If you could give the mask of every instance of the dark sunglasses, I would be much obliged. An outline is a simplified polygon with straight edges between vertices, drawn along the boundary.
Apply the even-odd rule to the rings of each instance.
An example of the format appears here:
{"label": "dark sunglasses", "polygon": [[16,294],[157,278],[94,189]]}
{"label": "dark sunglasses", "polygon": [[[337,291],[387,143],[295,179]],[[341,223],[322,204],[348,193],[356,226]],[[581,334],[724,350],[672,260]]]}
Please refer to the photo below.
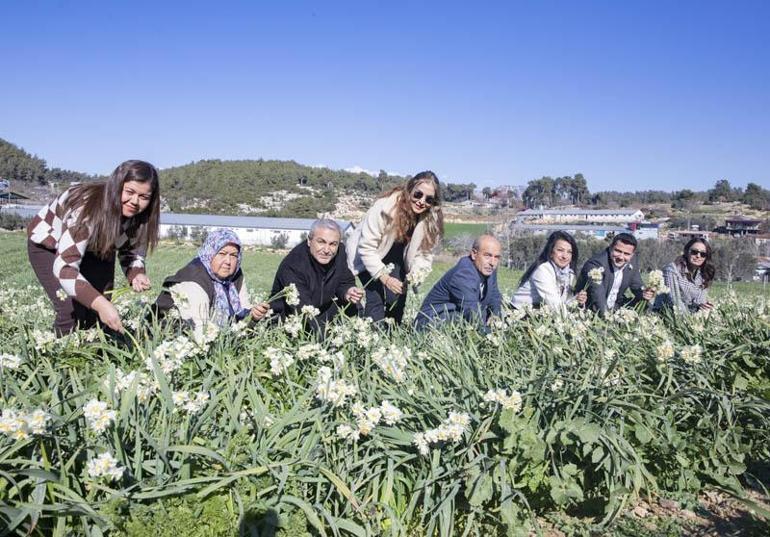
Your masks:
{"label": "dark sunglasses", "polygon": [[691,249],[690,248],[689,253],[691,256],[695,256],[705,258],[707,257],[707,251],[703,250]]}
{"label": "dark sunglasses", "polygon": [[430,206],[434,206],[436,203],[436,198],[433,196],[427,196],[420,190],[414,190],[412,193],[412,198],[415,200],[420,200],[424,198],[424,203]]}

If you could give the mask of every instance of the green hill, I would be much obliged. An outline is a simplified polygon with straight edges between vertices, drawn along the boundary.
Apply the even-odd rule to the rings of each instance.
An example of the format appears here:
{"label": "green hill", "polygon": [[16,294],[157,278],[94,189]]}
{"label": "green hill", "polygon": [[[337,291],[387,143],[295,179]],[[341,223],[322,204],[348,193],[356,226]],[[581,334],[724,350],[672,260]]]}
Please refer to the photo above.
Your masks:
{"label": "green hill", "polygon": [[58,182],[85,181],[93,180],[97,177],[82,173],[58,168],[49,168],[45,160],[29,153],[15,145],[0,138],[0,179],[6,179],[11,181],[25,183],[23,186],[42,185]]}
{"label": "green hill", "polygon": [[259,160],[230,161],[214,160],[204,160],[181,166],[161,170],[161,185],[163,196],[171,210],[177,212],[201,212],[239,214],[251,213],[272,216],[286,216],[311,217],[320,212],[328,212],[334,209],[339,194],[354,193],[374,195],[404,180],[403,177],[388,175],[382,171],[377,178],[366,174],[306,166],[293,161]]}

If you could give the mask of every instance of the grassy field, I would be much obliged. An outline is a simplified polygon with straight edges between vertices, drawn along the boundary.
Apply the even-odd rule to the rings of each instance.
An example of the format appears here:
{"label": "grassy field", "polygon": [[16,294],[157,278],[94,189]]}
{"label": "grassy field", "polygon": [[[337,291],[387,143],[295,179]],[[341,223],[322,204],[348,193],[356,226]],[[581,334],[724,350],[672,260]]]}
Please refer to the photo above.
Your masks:
{"label": "grassy field", "polygon": [[444,223],[444,238],[445,240],[454,238],[463,235],[476,236],[482,234],[487,230],[488,226],[487,224],[469,223]]}
{"label": "grassy field", "polygon": [[[0,260],[0,282],[6,286],[23,286],[37,282],[27,259],[25,238],[23,233],[0,233],[0,251],[4,252]],[[243,267],[249,287],[254,291],[267,293],[271,287],[276,270],[284,254],[276,251],[252,249],[248,248],[244,256]],[[195,254],[196,248],[189,244],[176,244],[172,242],[163,242],[148,260],[148,272],[155,289],[167,277],[188,262]],[[737,282],[729,285],[722,283],[715,283],[711,296],[718,299],[731,289],[741,296],[760,297],[770,300],[770,287],[750,282]],[[498,272],[499,287],[506,297],[516,290],[522,272],[501,267]],[[435,263],[434,268],[426,281],[427,289],[456,262],[451,260],[443,260]],[[485,226],[482,224],[450,224],[470,231],[470,226]],[[123,285],[122,274],[116,276],[116,287]],[[452,227],[455,232],[459,229]]]}

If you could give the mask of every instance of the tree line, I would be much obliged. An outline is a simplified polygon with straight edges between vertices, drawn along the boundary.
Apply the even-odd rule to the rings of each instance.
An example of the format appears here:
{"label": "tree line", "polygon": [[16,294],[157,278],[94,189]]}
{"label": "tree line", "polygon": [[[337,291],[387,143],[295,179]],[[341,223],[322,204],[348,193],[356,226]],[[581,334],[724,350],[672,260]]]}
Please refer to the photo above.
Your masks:
{"label": "tree line", "polygon": [[[243,214],[256,213],[268,216],[286,216],[309,217],[333,210],[340,194],[357,193],[369,197],[379,194],[405,181],[408,177],[389,174],[382,169],[376,177],[366,173],[307,166],[291,161],[267,160],[241,160],[227,161],[212,159],[160,170],[160,178],[167,209],[177,212],[228,214]],[[570,204],[596,207],[615,206],[622,207],[666,202],[677,208],[686,208],[692,204],[725,201],[741,201],[758,210],[770,210],[770,191],[750,182],[745,189],[732,187],[727,179],[719,180],[709,191],[697,192],[686,189],[673,192],[655,191],[624,192],[608,191],[590,192],[585,177],[579,172],[573,176],[543,177],[529,181],[521,200],[527,208],[548,207]],[[101,177],[68,170],[48,167],[46,161],[0,138],[0,179],[40,184],[95,180]],[[457,202],[471,199],[477,186],[470,182],[442,183],[444,201]],[[277,208],[268,199],[277,191],[283,191],[285,199]],[[488,197],[492,189],[485,189]]]}
{"label": "tree line", "polygon": [[606,191],[590,192],[583,175],[579,173],[572,176],[552,178],[547,176],[529,181],[522,197],[522,201],[526,208],[551,207],[562,205],[580,205],[598,207],[616,206],[624,207],[664,203],[676,208],[686,209],[696,204],[739,201],[757,210],[770,210],[770,191],[753,182],[749,183],[745,189],[733,187],[727,179],[719,179],[710,190],[700,192],[684,189],[672,192],[653,190],[630,192]]}
{"label": "tree line", "polygon": [[0,138],[0,179],[38,184],[42,185],[59,182],[90,181],[99,177],[79,172],[57,168],[49,168],[45,160],[29,153],[9,142]]}

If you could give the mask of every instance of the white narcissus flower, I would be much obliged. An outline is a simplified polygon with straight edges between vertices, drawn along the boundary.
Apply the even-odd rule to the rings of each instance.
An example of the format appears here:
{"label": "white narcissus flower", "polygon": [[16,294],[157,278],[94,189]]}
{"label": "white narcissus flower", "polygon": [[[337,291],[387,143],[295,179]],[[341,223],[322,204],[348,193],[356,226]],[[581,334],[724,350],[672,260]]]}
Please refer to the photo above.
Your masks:
{"label": "white narcissus flower", "polygon": [[347,398],[351,397],[357,393],[357,389],[353,384],[341,379],[334,380],[331,368],[323,366],[318,370],[315,384],[316,388],[316,398],[322,401],[329,403],[334,407],[338,407],[342,406],[347,402]]}
{"label": "white narcissus flower", "polygon": [[9,354],[4,353],[0,355],[0,371],[6,370],[13,370],[17,369],[20,365],[22,361],[21,357]]}
{"label": "white narcissus flower", "polygon": [[183,409],[189,413],[193,414],[197,414],[203,409],[210,398],[209,392],[201,391],[197,392],[194,398],[188,398],[188,399],[183,406]]}
{"label": "white narcissus flower", "polygon": [[173,391],[172,394],[172,401],[175,407],[181,407],[186,404],[189,400],[189,391]]}
{"label": "white narcissus flower", "polygon": [[590,279],[591,279],[593,283],[598,284],[602,282],[604,273],[604,267],[597,267],[588,271],[588,275]]}
{"label": "white narcissus flower", "polygon": [[402,419],[403,415],[402,411],[385,399],[380,405],[380,409],[382,417],[386,424],[392,426],[399,422]]}
{"label": "white narcissus flower", "polygon": [[389,275],[395,268],[395,264],[393,263],[388,263],[381,269],[379,273],[377,273],[376,278],[382,277],[384,275]]}
{"label": "white narcissus flower", "polygon": [[290,283],[289,285],[284,288],[284,299],[287,305],[292,306],[297,306],[300,302],[299,293],[294,283]]}
{"label": "white narcissus flower", "polygon": [[271,372],[275,376],[279,376],[287,372],[289,367],[294,363],[293,357],[289,354],[279,349],[271,347],[268,347],[264,352],[265,357],[269,359]]}
{"label": "white narcissus flower", "polygon": [[115,411],[109,409],[107,403],[94,399],[90,399],[83,408],[83,413],[87,421],[89,427],[96,433],[101,433],[105,431],[115,419],[116,415]]}
{"label": "white narcissus flower", "polygon": [[44,434],[47,426],[47,422],[50,420],[50,416],[44,411],[39,408],[26,416],[27,426],[32,434],[40,435]]}
{"label": "white narcissus flower", "polygon": [[319,315],[321,311],[317,308],[311,305],[304,305],[306,306],[302,306],[301,310],[300,310],[302,314],[307,316],[310,317],[315,317]]}
{"label": "white narcissus flower", "polygon": [[296,338],[303,329],[303,324],[301,315],[289,315],[283,322],[283,327],[285,332]]}
{"label": "white narcissus flower", "polygon": [[397,345],[392,345],[386,348],[379,349],[373,353],[372,360],[385,374],[398,382],[402,382],[405,378],[406,367],[411,356],[411,350],[405,347],[400,349]]}
{"label": "white narcissus flower", "polygon": [[520,411],[522,404],[522,398],[520,393],[514,389],[510,395],[509,395],[505,389],[490,389],[484,396],[484,401],[486,402],[499,404],[505,409],[510,409],[516,412]]}
{"label": "white narcissus flower", "polygon": [[420,454],[426,457],[430,452],[430,448],[429,443],[426,438],[424,433],[419,432],[414,434],[412,443],[417,447]]}
{"label": "white narcissus flower", "polygon": [[118,461],[109,453],[107,451],[88,461],[87,466],[88,475],[92,478],[99,479],[104,478],[108,481],[112,481],[119,480],[126,469],[118,466]]}
{"label": "white narcissus flower", "polygon": [[410,271],[407,275],[407,280],[411,285],[415,286],[419,286],[426,280],[432,269],[432,267],[428,266],[421,266]]}
{"label": "white narcissus flower", "polygon": [[666,287],[662,270],[653,270],[648,275],[646,287],[651,290],[657,295],[669,293],[669,289]]}
{"label": "white narcissus flower", "polygon": [[656,358],[658,362],[665,362],[674,356],[675,352],[673,344],[668,340],[665,341],[656,347]]}
{"label": "white narcissus flower", "polygon": [[16,440],[23,440],[29,437],[29,431],[27,423],[22,414],[12,409],[3,409],[2,413],[0,416],[0,432],[9,437]]}
{"label": "white narcissus flower", "polygon": [[348,442],[357,442],[360,437],[360,432],[347,424],[340,424],[336,429],[336,433],[342,440],[346,440]]}
{"label": "white narcissus flower", "polygon": [[692,364],[698,364],[702,362],[702,349],[700,345],[694,345],[690,346],[686,346],[681,349],[680,355],[685,363]]}

